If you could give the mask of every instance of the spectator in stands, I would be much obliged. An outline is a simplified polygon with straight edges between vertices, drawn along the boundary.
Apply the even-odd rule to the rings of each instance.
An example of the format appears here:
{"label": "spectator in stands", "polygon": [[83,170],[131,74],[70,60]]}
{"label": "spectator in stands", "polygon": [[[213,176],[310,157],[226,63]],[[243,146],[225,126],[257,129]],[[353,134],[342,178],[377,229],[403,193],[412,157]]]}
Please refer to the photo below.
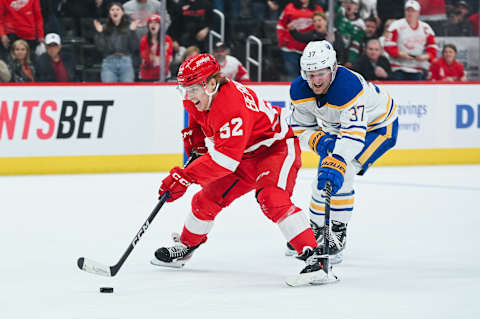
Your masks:
{"label": "spectator in stands", "polygon": [[11,82],[35,82],[35,69],[31,61],[30,54],[30,49],[28,43],[24,40],[20,39],[13,42],[11,48],[11,52],[9,64],[9,70],[11,74]]}
{"label": "spectator in stands", "polygon": [[19,39],[25,40],[30,48],[29,52],[34,51],[37,45],[44,40],[43,18],[41,13],[40,0],[24,0],[20,1],[4,0],[0,0],[0,36],[3,49],[3,55],[7,55],[10,44]]}
{"label": "spectator in stands", "polygon": [[[180,53],[174,56],[174,60],[172,63],[170,68],[173,75],[173,80],[177,81],[176,80],[176,78],[180,66],[188,57],[192,56],[201,52],[199,48],[195,46],[190,46],[181,51],[181,55]],[[184,47],[179,47],[182,48]]]}
{"label": "spectator in stands", "polygon": [[[180,0],[176,10],[172,17],[172,24],[170,32],[173,38],[182,46],[187,47],[193,45],[198,46],[203,53],[207,48],[207,36],[214,23],[213,9],[212,4],[209,0]],[[173,46],[177,46],[176,42]]]}
{"label": "spectator in stands", "polygon": [[221,74],[230,79],[234,80],[238,82],[242,82],[249,81],[249,76],[247,71],[240,61],[235,57],[230,55],[230,50],[228,46],[223,42],[217,42],[214,47],[214,56],[220,64],[221,68]]}
{"label": "spectator in stands", "polygon": [[378,38],[378,27],[379,27],[378,23],[378,19],[376,19],[376,18],[372,16],[365,19],[365,37],[366,41],[367,41],[371,39]]}
{"label": "spectator in stands", "polygon": [[[326,14],[323,12],[316,11],[312,18],[313,28],[315,28],[311,31],[302,33],[298,32],[295,28],[295,23],[291,22],[288,26],[290,33],[295,40],[308,44],[311,41],[319,41],[327,39],[328,31],[328,20]],[[343,41],[342,36],[338,30],[334,30],[334,37],[333,46],[337,54],[337,61],[341,64],[343,64],[345,60],[345,49]]]}
{"label": "spectator in stands", "polygon": [[428,24],[419,20],[420,8],[420,4],[416,1],[412,0],[408,0],[405,5],[405,18],[396,21],[391,24],[389,30],[390,34],[385,46],[385,50],[390,54],[394,80],[424,80],[424,70],[428,70],[429,65],[428,61],[433,61],[437,55],[437,47],[434,32]]}
{"label": "spectator in stands", "polygon": [[[382,35],[378,38],[383,49],[385,46],[386,41],[389,37],[390,33],[389,28],[391,24],[395,21],[397,21],[394,19],[390,19],[385,22],[383,31]],[[383,55],[389,57],[388,53],[384,50],[383,51]]]}
{"label": "spectator in stands", "polygon": [[365,36],[365,31],[361,28],[353,24],[344,14],[345,10],[340,4],[338,0],[337,0],[336,5],[335,22],[335,26],[342,36],[346,53],[343,63],[346,67],[351,67],[361,52],[362,48],[363,40]]}
{"label": "spectator in stands", "polygon": [[444,26],[443,31],[443,36],[473,36],[473,26],[469,19],[470,13],[469,15],[469,10],[468,6],[465,1],[461,1],[457,3],[456,8],[452,15],[450,15]]}
{"label": "spectator in stands", "polygon": [[136,21],[133,21],[129,24],[127,16],[125,14],[122,4],[113,1],[108,9],[108,20],[104,26],[98,20],[94,20],[94,26],[97,32],[95,36],[95,43],[98,49],[103,55],[101,78],[102,82],[133,82],[135,77],[131,54],[138,48],[138,40],[135,32],[136,26]]}
{"label": "spectator in stands", "polygon": [[470,15],[470,10],[469,6],[466,1],[460,0],[462,1],[458,1],[456,5],[456,9],[462,16],[469,17]]}
{"label": "spectator in stands", "polygon": [[50,33],[45,36],[46,52],[41,55],[37,58],[37,81],[42,82],[70,82],[75,80],[75,73],[73,59],[71,53],[62,49],[61,39],[59,35],[55,33]]}
{"label": "spectator in stands", "polygon": [[478,12],[470,16],[469,20],[471,23],[473,27],[473,34],[474,36],[478,36],[479,34],[479,14]]}
{"label": "spectator in stands", "polygon": [[201,52],[199,48],[195,46],[189,46],[185,51],[183,55],[182,56],[180,65],[184,61],[191,56],[195,55],[196,54],[200,54],[200,52]]}
{"label": "spectator in stands", "polygon": [[277,25],[277,30],[278,44],[282,52],[288,80],[294,80],[300,73],[300,67],[299,63],[301,55],[306,45],[305,43],[295,40],[292,36],[289,31],[288,25],[293,22],[297,31],[302,32],[307,32],[313,30],[312,18],[315,11],[324,11],[322,7],[316,5],[310,0],[294,0],[286,6],[279,19]]}
{"label": "spectator in stands", "polygon": [[[140,55],[142,60],[140,67],[140,74],[139,78],[142,80],[157,81],[160,79],[160,49],[161,43],[160,41],[161,17],[155,14],[150,17],[147,24],[148,32],[140,41]],[[170,69],[170,65],[173,55],[173,51],[172,40],[170,36],[166,34],[165,41],[165,78],[169,78]]]}
{"label": "spectator in stands", "polygon": [[431,64],[429,72],[430,79],[434,81],[467,81],[466,77],[462,63],[456,60],[457,50],[456,46],[452,44],[446,44],[443,48],[442,52],[442,56]]}
{"label": "spectator in stands", "polygon": [[[147,24],[150,17],[155,14],[161,17],[161,2],[157,0],[129,0],[123,5],[126,13],[130,17],[132,21],[137,19],[137,30],[136,28],[137,37],[140,39],[147,34],[148,30]],[[167,31],[171,23],[171,19],[169,13],[165,12],[166,16],[166,20],[165,22]]]}
{"label": "spectator in stands", "polygon": [[8,66],[4,61],[0,59],[0,82],[9,82],[11,78],[11,75]]}
{"label": "spectator in stands", "polygon": [[[362,43],[362,51],[363,53],[369,40],[374,39],[378,39],[378,28],[377,28],[379,20],[372,16],[363,21],[365,22],[365,36]],[[382,49],[383,51],[383,46]]]}
{"label": "spectator in stands", "polygon": [[390,63],[386,57],[381,54],[383,50],[378,39],[370,39],[366,45],[365,53],[360,56],[355,63],[352,68],[354,70],[361,74],[367,81],[374,81],[376,80],[381,81],[390,80],[392,73]]}
{"label": "spectator in stands", "polygon": [[354,25],[360,28],[365,31],[365,23],[360,17],[359,12],[360,4],[360,0],[343,0],[342,3],[343,13],[346,18]]}

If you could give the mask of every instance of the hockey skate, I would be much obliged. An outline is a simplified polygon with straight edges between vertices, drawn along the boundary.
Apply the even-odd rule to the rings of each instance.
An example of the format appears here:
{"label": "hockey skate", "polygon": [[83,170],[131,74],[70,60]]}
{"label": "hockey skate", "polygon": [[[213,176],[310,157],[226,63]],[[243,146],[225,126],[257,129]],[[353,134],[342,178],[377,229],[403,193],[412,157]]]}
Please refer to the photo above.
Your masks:
{"label": "hockey skate", "polygon": [[154,258],[151,260],[151,264],[156,266],[160,266],[174,268],[182,268],[191,257],[193,253],[201,244],[191,247],[185,245],[180,241],[180,237],[178,233],[173,233],[172,238],[175,244],[174,246],[170,247],[162,247],[156,250],[154,254]]}
{"label": "hockey skate", "polygon": [[[332,227],[329,238],[330,255],[329,262],[332,264],[340,264],[343,260],[343,250],[346,244],[346,224],[334,221],[332,221]],[[319,247],[323,247],[324,245],[323,237],[324,231],[324,226],[320,227],[314,222],[310,221],[313,231]],[[295,256],[296,252],[294,248],[287,242],[287,248],[285,254],[287,256]]]}
{"label": "hockey skate", "polygon": [[333,283],[339,281],[338,277],[333,273],[331,266],[330,265],[328,271],[324,270],[325,263],[328,257],[323,252],[323,250],[320,246],[314,249],[308,248],[304,250],[303,254],[296,257],[301,260],[305,261],[306,265],[304,269],[297,275],[291,276],[286,279],[286,284],[290,286],[295,287],[307,285],[320,285],[324,284]]}

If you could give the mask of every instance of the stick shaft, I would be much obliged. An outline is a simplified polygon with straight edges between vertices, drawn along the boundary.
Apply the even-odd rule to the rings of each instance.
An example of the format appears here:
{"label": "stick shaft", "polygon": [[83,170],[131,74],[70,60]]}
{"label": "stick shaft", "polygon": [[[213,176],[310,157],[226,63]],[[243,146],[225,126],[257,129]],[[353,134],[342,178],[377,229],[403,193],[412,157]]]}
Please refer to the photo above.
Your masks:
{"label": "stick shaft", "polygon": [[[153,210],[150,214],[147,219],[142,225],[139,230],[131,241],[129,245],[126,250],[115,265],[108,267],[104,267],[103,265],[94,262],[95,265],[85,265],[89,260],[85,259],[84,257],[80,257],[77,262],[79,268],[86,271],[97,274],[105,276],[115,276],[121,268],[124,263],[140,240],[145,233],[164,204],[170,196],[168,191],[161,195],[158,202]],[[200,156],[193,152],[191,156],[187,161],[184,166],[185,168],[194,160]],[[107,268],[109,268],[111,274],[108,274]],[[93,271],[86,269],[94,269]],[[97,271],[98,268],[102,271]]]}
{"label": "stick shaft", "polygon": [[332,189],[331,185],[329,181],[327,181],[325,188],[325,217],[324,234],[325,250],[325,254],[327,257],[324,264],[324,270],[328,275],[329,265],[329,249],[330,227],[330,209],[331,195]]}

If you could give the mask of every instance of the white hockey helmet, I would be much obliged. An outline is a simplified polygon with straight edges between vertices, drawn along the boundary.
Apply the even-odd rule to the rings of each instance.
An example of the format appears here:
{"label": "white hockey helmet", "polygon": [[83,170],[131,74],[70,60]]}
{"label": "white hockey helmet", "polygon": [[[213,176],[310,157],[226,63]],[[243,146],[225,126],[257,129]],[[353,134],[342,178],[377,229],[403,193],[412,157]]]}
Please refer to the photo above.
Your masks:
{"label": "white hockey helmet", "polygon": [[332,74],[332,82],[334,77],[336,69],[337,62],[336,57],[336,52],[333,48],[332,44],[325,40],[320,41],[313,41],[308,43],[303,52],[300,61],[302,79],[307,80],[306,71],[313,71],[320,70],[326,68],[330,68]]}

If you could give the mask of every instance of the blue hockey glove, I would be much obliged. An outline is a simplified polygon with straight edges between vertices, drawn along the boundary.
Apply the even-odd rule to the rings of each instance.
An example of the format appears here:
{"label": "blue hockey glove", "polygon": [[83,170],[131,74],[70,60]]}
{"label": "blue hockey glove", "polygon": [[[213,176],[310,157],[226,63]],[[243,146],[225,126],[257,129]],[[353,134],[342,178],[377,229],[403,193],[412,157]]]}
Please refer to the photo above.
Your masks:
{"label": "blue hockey glove", "polygon": [[318,171],[318,180],[317,189],[321,190],[325,188],[327,181],[330,181],[332,188],[332,195],[336,194],[343,184],[346,167],[346,163],[340,155],[334,154],[324,158]]}
{"label": "blue hockey glove", "polygon": [[332,152],[335,146],[336,139],[336,135],[333,135],[320,130],[311,135],[309,141],[309,145],[311,149],[319,155],[323,160],[328,154],[328,152]]}

